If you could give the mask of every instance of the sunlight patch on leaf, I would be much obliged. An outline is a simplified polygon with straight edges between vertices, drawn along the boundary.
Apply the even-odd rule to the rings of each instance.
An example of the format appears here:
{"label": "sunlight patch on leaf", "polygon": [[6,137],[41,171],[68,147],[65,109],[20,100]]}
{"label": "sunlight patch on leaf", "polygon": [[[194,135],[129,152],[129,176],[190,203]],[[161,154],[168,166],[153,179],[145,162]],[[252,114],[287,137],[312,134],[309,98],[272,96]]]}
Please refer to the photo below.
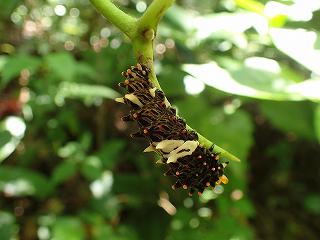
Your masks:
{"label": "sunlight patch on leaf", "polygon": [[299,94],[292,93],[287,91],[288,86],[290,86],[296,81],[282,77],[281,68],[277,62],[271,59],[254,57],[255,58],[249,58],[245,60],[244,64],[235,65],[228,71],[214,62],[196,65],[197,64],[187,64],[182,67],[186,72],[210,86],[214,87],[222,91],[234,94],[256,98],[272,100],[301,100],[305,98]]}
{"label": "sunlight patch on leaf", "polygon": [[113,184],[113,175],[111,171],[106,171],[102,174],[101,178],[96,180],[90,184],[90,189],[92,193],[95,198],[100,198],[105,195],[109,193],[111,191]]}
{"label": "sunlight patch on leaf", "polygon": [[195,31],[195,38],[201,41],[205,40],[208,38],[226,39],[233,43],[240,48],[247,48],[247,38],[244,32],[253,27],[259,34],[263,35],[268,32],[268,19],[260,15],[255,13],[243,12],[238,13],[216,13],[212,15],[207,15],[199,17],[193,19],[191,23]]}
{"label": "sunlight patch on leaf", "polygon": [[270,29],[270,35],[275,46],[281,51],[305,67],[316,74],[320,75],[320,50],[319,41],[319,37],[316,32],[310,31],[303,29],[290,29],[278,28]]}
{"label": "sunlight patch on leaf", "polygon": [[7,158],[16,148],[20,142],[24,135],[26,128],[25,122],[20,118],[11,116],[12,117],[7,117],[4,121],[0,122],[0,162]]}
{"label": "sunlight patch on leaf", "polygon": [[0,166],[0,191],[1,191],[8,196],[26,196],[33,195],[39,198],[43,198],[47,196],[52,190],[52,186],[44,175],[34,171],[20,167]]}
{"label": "sunlight patch on leaf", "polygon": [[299,94],[307,99],[318,102],[320,102],[320,79],[310,79],[299,83],[295,84],[289,87],[288,90],[288,91],[292,93]]}

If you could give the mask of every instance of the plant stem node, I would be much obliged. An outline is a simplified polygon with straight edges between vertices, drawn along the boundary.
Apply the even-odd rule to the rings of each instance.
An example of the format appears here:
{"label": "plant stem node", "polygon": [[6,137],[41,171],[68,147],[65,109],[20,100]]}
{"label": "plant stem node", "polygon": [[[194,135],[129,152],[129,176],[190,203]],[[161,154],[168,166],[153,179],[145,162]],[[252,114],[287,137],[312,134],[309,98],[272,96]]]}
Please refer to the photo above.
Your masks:
{"label": "plant stem node", "polygon": [[143,35],[146,40],[151,41],[155,38],[155,31],[151,28],[149,29],[147,29],[143,31]]}

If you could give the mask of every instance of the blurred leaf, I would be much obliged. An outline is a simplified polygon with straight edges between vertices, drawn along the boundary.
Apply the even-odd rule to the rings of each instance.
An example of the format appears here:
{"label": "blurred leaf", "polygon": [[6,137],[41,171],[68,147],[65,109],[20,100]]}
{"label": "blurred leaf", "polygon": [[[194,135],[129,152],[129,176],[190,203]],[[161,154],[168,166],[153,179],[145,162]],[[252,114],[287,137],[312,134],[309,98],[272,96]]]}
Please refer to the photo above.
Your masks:
{"label": "blurred leaf", "polygon": [[83,78],[88,78],[88,77],[92,79],[96,78],[97,77],[97,73],[95,69],[87,63],[83,62],[79,62],[78,64],[77,62],[77,75],[80,76],[85,77]]}
{"label": "blurred leaf", "polygon": [[151,198],[155,197],[150,195],[150,192],[155,192],[156,186],[157,184],[151,176],[140,176],[136,174],[131,173],[129,174],[118,174],[114,176],[114,183],[113,192],[117,194],[125,193],[128,194],[140,197],[139,201],[142,201],[141,197],[150,198]]}
{"label": "blurred leaf", "polygon": [[[105,195],[100,198],[92,198],[91,203],[91,211],[97,212],[97,213],[105,219],[110,220],[114,219],[118,217],[121,210],[121,203],[119,202],[119,198],[110,194],[106,194],[108,195]],[[127,196],[122,195],[126,198]]]}
{"label": "blurred leaf", "polygon": [[3,68],[2,73],[2,80],[0,84],[0,88],[3,88],[8,82],[14,78],[19,76],[21,71],[25,69],[26,69],[31,73],[29,74],[34,74],[38,69],[40,67],[41,61],[36,57],[29,55],[21,54],[17,54],[19,55],[13,55],[9,57]]}
{"label": "blurred leaf", "polygon": [[[214,116],[217,116],[216,122],[217,123],[213,124],[209,121],[205,124],[207,131],[203,132],[208,138],[213,140],[216,144],[229,151],[233,153],[241,159],[241,163],[230,164],[229,168],[231,172],[230,177],[231,186],[239,188],[243,190],[247,189],[246,188],[247,170],[247,159],[251,147],[254,143],[253,134],[253,124],[251,119],[247,112],[238,109],[235,113],[228,115],[223,116],[220,111],[213,111],[209,117],[214,118]],[[235,136],[235,132],[239,136],[241,136],[241,140]]]}
{"label": "blurred leaf", "polygon": [[3,68],[5,65],[8,59],[8,57],[4,55],[0,55],[0,74],[1,72],[3,69]]}
{"label": "blurred leaf", "polygon": [[315,132],[313,122],[313,108],[306,102],[295,103],[293,102],[263,102],[260,106],[263,113],[272,124],[277,128],[285,132],[290,133],[294,133],[299,137],[303,137],[312,140],[316,139]]}
{"label": "blurred leaf", "polygon": [[58,153],[59,157],[63,158],[67,158],[72,156],[78,153],[81,148],[79,143],[77,142],[69,142],[58,150]]}
{"label": "blurred leaf", "polygon": [[113,180],[114,182],[113,174],[111,171],[107,170],[102,173],[101,177],[97,179],[90,184],[90,190],[91,190],[94,197],[98,199],[102,198],[102,197],[106,196],[110,193],[113,186]]}
{"label": "blurred leaf", "polygon": [[12,117],[7,117],[4,121],[0,122],[0,162],[7,158],[16,148],[20,142],[24,135],[26,127],[25,123],[21,118],[10,116]]}
{"label": "blurred leaf", "polygon": [[63,81],[71,81],[75,80],[75,78],[77,71],[77,63],[74,58],[70,53],[66,52],[59,52],[55,53],[52,53],[45,57],[48,64],[49,70],[53,72],[52,73],[56,75],[56,77],[62,80]]}
{"label": "blurred leaf", "polygon": [[287,79],[287,73],[283,73],[279,64],[275,61],[271,59],[256,57],[246,59],[244,65],[234,65],[229,71],[229,72],[219,66],[214,62],[200,65],[190,64],[184,65],[183,69],[197,79],[209,85],[218,89],[232,94],[236,94],[261,99],[284,101],[282,100],[292,100],[296,101],[306,99],[301,93],[291,92],[290,89],[295,83],[295,79]]}
{"label": "blurred leaf", "polygon": [[133,213],[128,217],[127,217],[126,221],[133,225],[139,235],[139,239],[144,239],[161,240],[165,239],[166,233],[168,229],[169,225],[169,215],[165,211],[154,204],[144,204],[143,208],[136,209],[132,209]]}
{"label": "blurred leaf", "polygon": [[12,0],[8,1],[0,1],[0,16],[1,18],[5,18],[9,17],[13,10],[22,0]]}
{"label": "blurred leaf", "polygon": [[2,149],[11,139],[11,135],[9,131],[5,130],[1,130],[0,133],[0,149]]}
{"label": "blurred leaf", "polygon": [[39,198],[43,198],[49,195],[52,191],[52,187],[47,178],[41,174],[30,170],[15,166],[16,167],[6,166],[1,165],[0,168],[0,190],[9,196],[26,196],[33,195]]}
{"label": "blurred leaf", "polygon": [[261,25],[266,25],[266,19],[256,14],[245,12],[240,13],[217,13],[210,15],[201,16],[194,19],[189,19],[191,26],[193,26],[196,31],[195,37],[199,40],[205,40],[209,38],[221,38],[221,36],[225,36],[232,42],[233,42],[240,47],[246,47],[247,43],[246,36],[244,35],[241,36],[241,40],[239,42],[239,34],[243,33],[251,27],[255,27],[259,29]]}
{"label": "blurred leaf", "polygon": [[320,194],[313,194],[305,197],[304,204],[305,208],[313,214],[320,214]]}
{"label": "blurred leaf", "polygon": [[314,123],[316,134],[317,137],[320,144],[320,104],[318,104],[315,110]]}
{"label": "blurred leaf", "polygon": [[[319,36],[316,32],[310,31],[303,29],[293,29],[275,28],[270,30],[270,35],[274,44],[279,50],[283,52],[296,61],[301,64],[308,69],[319,75],[320,75],[320,65],[318,64],[320,61],[320,46],[315,44],[319,42]],[[294,41],[288,41],[288,39],[294,39]]]}
{"label": "blurred leaf", "polygon": [[99,85],[93,85],[77,83],[66,82],[62,82],[59,86],[59,88],[55,97],[55,102],[59,105],[60,105],[64,104],[65,98],[78,98],[86,100],[89,99],[101,99],[99,98],[113,99],[120,96],[119,93],[108,87]]}
{"label": "blurred leaf", "polygon": [[303,82],[291,85],[288,89],[291,93],[298,94],[306,98],[307,99],[317,102],[320,102],[320,90],[319,92],[320,86],[320,79],[311,79],[309,80],[303,81]]}
{"label": "blurred leaf", "polygon": [[235,2],[238,6],[250,11],[253,12],[260,14],[263,14],[264,9],[264,5],[261,2],[253,0],[235,0]]}
{"label": "blurred leaf", "polygon": [[[243,222],[238,223],[240,222],[234,217],[230,217],[230,214],[229,214],[222,216],[218,219],[216,219],[215,224],[215,231],[211,231],[211,238],[208,238],[208,240],[213,239],[233,239],[246,240],[250,240],[257,239],[254,237],[254,233],[251,228],[247,224]],[[232,229],[232,231],[228,231],[227,229]]]}
{"label": "blurred leaf", "polygon": [[85,218],[88,223],[92,227],[92,231],[91,233],[92,235],[90,239],[97,240],[104,240],[108,239],[115,240],[128,240],[126,239],[134,240],[138,240],[136,233],[133,228],[129,225],[125,224],[118,225],[114,227],[108,224],[100,213],[95,213],[91,211],[85,211],[87,212],[82,212],[81,217],[81,219]]}
{"label": "blurred leaf", "polygon": [[0,239],[5,240],[7,240],[16,238],[16,235],[18,231],[18,227],[15,222],[15,216],[8,212],[0,211]]}
{"label": "blurred leaf", "polygon": [[191,11],[187,11],[183,8],[177,5],[173,5],[173,6],[169,8],[165,15],[165,21],[166,21],[170,24],[170,28],[171,28],[188,33],[188,32],[192,32],[192,28],[190,23],[190,19],[192,19],[193,15]]}
{"label": "blurred leaf", "polygon": [[101,159],[102,163],[105,168],[112,168],[121,155],[123,150],[124,150],[125,144],[125,143],[123,140],[119,139],[115,139],[107,141],[105,144],[104,144],[96,155]]}
{"label": "blurred leaf", "polygon": [[13,153],[19,143],[19,140],[12,137],[12,136],[9,131],[3,130],[5,131],[0,131],[0,162],[6,159],[12,153]]}
{"label": "blurred leaf", "polygon": [[100,178],[102,176],[103,170],[101,161],[102,160],[95,156],[88,156],[83,162],[81,166],[81,172],[89,181],[93,181]]}
{"label": "blurred leaf", "polygon": [[53,227],[52,233],[53,237],[52,239],[59,240],[67,240],[65,239],[72,240],[80,240],[85,239],[85,232],[84,227],[80,221],[80,220],[74,217],[59,217],[54,224]]}
{"label": "blurred leaf", "polygon": [[183,78],[186,74],[182,71],[178,71],[172,67],[170,66],[165,66],[161,71],[161,72],[158,77],[161,84],[162,89],[163,89],[167,96],[175,96],[180,95],[185,93],[184,89]]}
{"label": "blurred leaf", "polygon": [[76,171],[77,171],[76,166],[74,162],[67,161],[60,163],[53,171],[53,172],[51,180],[55,185],[58,184],[59,184],[67,180],[74,175],[75,175]]}

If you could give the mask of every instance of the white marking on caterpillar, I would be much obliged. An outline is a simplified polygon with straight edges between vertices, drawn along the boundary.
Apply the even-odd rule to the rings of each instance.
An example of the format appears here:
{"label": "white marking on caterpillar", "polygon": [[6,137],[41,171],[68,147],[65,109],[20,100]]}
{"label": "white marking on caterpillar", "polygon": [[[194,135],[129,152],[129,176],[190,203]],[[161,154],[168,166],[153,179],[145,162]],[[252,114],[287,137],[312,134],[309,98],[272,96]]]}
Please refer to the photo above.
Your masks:
{"label": "white marking on caterpillar", "polygon": [[199,142],[197,141],[186,141],[184,144],[167,154],[164,154],[163,157],[167,158],[167,163],[176,162],[178,159],[192,154],[195,150],[199,144]]}
{"label": "white marking on caterpillar", "polygon": [[124,98],[128,99],[128,100],[137,105],[140,107],[143,107],[143,105],[140,101],[139,98],[132,93],[130,94],[125,94]]}
{"label": "white marking on caterpillar", "polygon": [[125,103],[124,99],[121,97],[117,98],[115,98],[115,101],[121,103]]}
{"label": "white marking on caterpillar", "polygon": [[151,152],[156,151],[156,149],[151,143],[146,149],[145,148],[143,152]]}
{"label": "white marking on caterpillar", "polygon": [[156,149],[159,150],[165,154],[168,154],[177,148],[183,145],[186,142],[183,140],[164,140],[156,144]]}
{"label": "white marking on caterpillar", "polygon": [[154,88],[150,88],[149,91],[152,97],[155,97],[156,94],[155,93],[157,89],[155,86]]}

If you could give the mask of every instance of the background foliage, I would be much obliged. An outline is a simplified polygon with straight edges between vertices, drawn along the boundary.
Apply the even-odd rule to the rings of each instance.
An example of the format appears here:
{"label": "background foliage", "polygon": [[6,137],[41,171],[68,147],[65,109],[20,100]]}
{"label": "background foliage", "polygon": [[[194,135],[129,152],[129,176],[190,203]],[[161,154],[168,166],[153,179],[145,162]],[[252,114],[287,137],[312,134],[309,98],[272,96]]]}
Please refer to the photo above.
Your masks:
{"label": "background foliage", "polygon": [[[231,182],[226,186],[208,190],[201,196],[188,197],[185,191],[171,191],[172,180],[162,176],[162,167],[155,165],[154,156],[140,153],[147,143],[139,140],[133,142],[128,136],[135,126],[123,123],[118,119],[128,110],[110,100],[120,94],[117,84],[121,79],[120,72],[135,63],[128,40],[98,14],[87,0],[14,0],[0,2],[0,174],[0,239],[52,239],[56,240],[107,239],[233,239],[317,239],[320,231],[320,147],[320,43],[319,36],[320,4],[318,0],[257,1],[253,0],[180,0],[168,11],[159,27],[155,45],[156,67],[160,82],[168,97],[192,127],[242,159],[241,163],[230,163],[228,173]],[[151,1],[119,0],[118,4],[132,15],[139,16]]]}

